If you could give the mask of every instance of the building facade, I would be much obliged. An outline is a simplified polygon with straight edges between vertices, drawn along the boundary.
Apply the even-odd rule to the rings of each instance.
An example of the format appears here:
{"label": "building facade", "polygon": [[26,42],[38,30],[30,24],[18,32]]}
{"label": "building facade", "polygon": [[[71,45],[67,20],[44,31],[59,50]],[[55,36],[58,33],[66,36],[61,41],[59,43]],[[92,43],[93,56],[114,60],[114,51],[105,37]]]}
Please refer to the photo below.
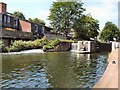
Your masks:
{"label": "building facade", "polygon": [[23,20],[19,19],[13,16],[12,14],[8,13],[7,12],[7,4],[1,2],[0,5],[0,37],[6,46],[10,45],[11,41],[16,40],[33,40],[37,38],[41,38],[45,35],[44,32],[44,27],[46,26],[42,26],[38,24],[30,22],[31,21]]}
{"label": "building facade", "polygon": [[46,37],[48,39],[53,39],[57,38],[66,39],[65,35],[63,34],[54,33],[53,30],[51,33],[52,28],[46,26],[42,26],[36,23],[31,22],[27,20],[23,20],[13,16],[12,14],[7,12],[7,4],[6,4],[2,2],[0,2],[0,39],[2,39],[3,43],[4,41],[5,46],[9,46],[10,45],[12,41],[17,40],[34,40],[39,38],[39,39],[43,37]]}

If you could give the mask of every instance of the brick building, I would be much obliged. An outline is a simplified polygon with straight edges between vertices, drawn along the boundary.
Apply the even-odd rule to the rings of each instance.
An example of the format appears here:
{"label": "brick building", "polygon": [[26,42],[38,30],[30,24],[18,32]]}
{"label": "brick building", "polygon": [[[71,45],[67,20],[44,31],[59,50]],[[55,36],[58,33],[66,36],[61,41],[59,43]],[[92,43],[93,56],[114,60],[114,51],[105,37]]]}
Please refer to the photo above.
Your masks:
{"label": "brick building", "polygon": [[6,4],[2,2],[0,2],[0,37],[3,41],[6,46],[9,45],[10,45],[11,41],[16,40],[34,40],[36,38],[40,38],[44,36],[44,30],[45,26],[42,26],[38,24],[30,22],[26,20],[22,20],[15,17],[11,14],[7,12],[7,4]]}

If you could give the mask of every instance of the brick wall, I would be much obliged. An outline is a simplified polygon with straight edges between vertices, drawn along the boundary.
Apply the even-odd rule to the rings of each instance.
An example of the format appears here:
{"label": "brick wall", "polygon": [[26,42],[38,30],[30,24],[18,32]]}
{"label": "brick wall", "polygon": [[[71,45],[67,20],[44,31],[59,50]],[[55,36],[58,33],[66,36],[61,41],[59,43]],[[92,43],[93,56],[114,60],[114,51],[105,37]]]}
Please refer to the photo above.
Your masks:
{"label": "brick wall", "polygon": [[4,3],[0,2],[0,13],[6,14],[6,11],[7,7],[6,9],[7,5]]}
{"label": "brick wall", "polygon": [[21,20],[19,20],[19,26],[21,31],[26,32],[32,32],[31,27],[31,23],[27,21]]}

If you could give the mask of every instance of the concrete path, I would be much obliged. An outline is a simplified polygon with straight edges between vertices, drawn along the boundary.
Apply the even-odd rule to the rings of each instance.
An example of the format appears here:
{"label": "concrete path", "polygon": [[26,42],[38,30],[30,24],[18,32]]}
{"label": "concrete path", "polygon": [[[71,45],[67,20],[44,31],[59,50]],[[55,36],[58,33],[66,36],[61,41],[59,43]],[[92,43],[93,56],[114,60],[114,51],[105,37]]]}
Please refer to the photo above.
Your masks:
{"label": "concrete path", "polygon": [[[93,90],[98,90],[98,88],[101,90],[120,90],[120,82],[119,84],[120,80],[120,48],[118,49],[117,49],[111,52],[109,56],[108,63],[108,65],[102,77],[101,78],[96,84],[93,88]],[[119,71],[118,69],[119,67]],[[118,77],[119,75],[119,79]]]}

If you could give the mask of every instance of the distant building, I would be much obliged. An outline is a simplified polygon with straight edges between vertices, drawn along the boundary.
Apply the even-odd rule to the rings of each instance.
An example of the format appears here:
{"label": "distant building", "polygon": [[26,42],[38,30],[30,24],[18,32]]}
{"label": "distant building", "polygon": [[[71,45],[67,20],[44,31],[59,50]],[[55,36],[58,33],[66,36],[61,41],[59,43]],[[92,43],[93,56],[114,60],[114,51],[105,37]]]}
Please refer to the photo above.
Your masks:
{"label": "distant building", "polygon": [[118,3],[118,26],[120,29],[120,0]]}
{"label": "distant building", "polygon": [[45,26],[45,35],[46,39],[50,40],[53,39],[58,38],[62,39],[66,39],[66,36],[65,35],[60,33],[54,32],[52,28],[48,27]]}

